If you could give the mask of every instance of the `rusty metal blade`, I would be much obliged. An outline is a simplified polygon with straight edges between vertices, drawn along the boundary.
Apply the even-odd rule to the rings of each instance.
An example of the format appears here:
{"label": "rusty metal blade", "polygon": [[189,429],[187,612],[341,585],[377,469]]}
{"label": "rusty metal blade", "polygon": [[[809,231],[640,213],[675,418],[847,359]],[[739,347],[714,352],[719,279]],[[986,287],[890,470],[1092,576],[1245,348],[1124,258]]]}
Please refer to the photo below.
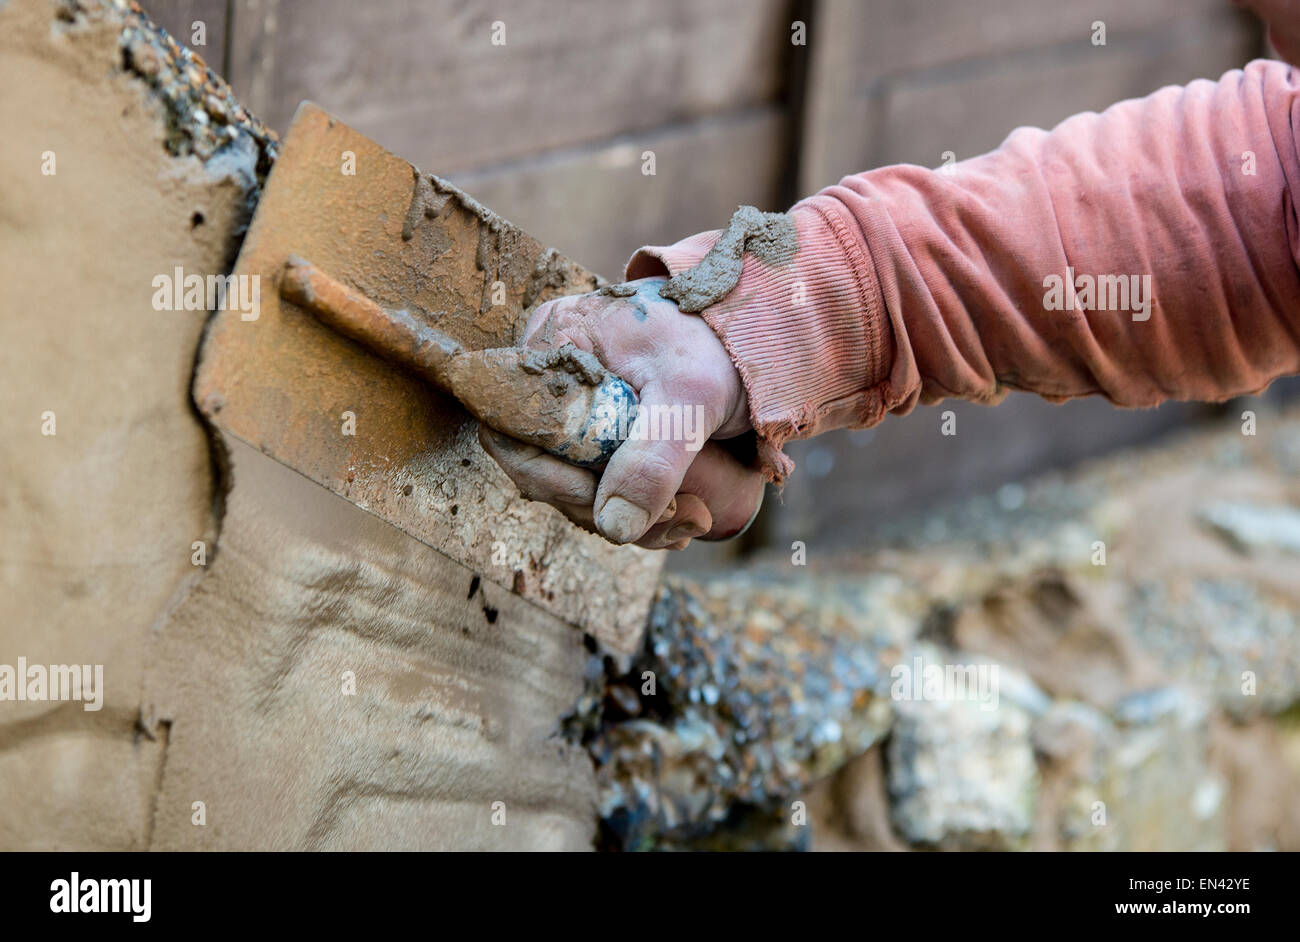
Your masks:
{"label": "rusty metal blade", "polygon": [[519,594],[624,652],[638,639],[661,566],[658,555],[612,545],[575,527],[549,507],[525,501],[477,444],[475,423],[455,400],[433,390],[329,329],[279,295],[277,280],[289,255],[303,255],[385,308],[404,309],[473,349],[516,344],[530,306],[550,298],[595,289],[598,279],[438,179],[424,174],[311,103],[303,102],[297,113],[233,270],[248,292],[255,283],[259,302],[255,315],[232,304],[214,313],[203,342],[194,385],[195,401],[210,422],[466,566],[492,583]]}

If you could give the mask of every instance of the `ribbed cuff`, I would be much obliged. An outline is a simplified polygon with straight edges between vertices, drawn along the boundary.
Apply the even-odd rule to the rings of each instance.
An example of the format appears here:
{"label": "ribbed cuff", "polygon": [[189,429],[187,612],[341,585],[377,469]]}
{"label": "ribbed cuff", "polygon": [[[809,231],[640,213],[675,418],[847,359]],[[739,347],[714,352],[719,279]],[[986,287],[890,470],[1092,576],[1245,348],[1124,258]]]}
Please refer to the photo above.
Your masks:
{"label": "ribbed cuff", "polygon": [[[771,266],[746,253],[737,286],[701,314],[729,351],[748,392],[751,422],[758,436],[758,457],[766,478],[779,485],[795,467],[781,449],[786,441],[841,427],[861,427],[878,422],[883,413],[878,386],[887,378],[892,360],[892,333],[871,264],[833,197],[811,197],[791,210],[798,234],[798,248],[792,261]],[[629,260],[625,276],[628,280],[662,274],[672,276],[694,267],[720,237],[720,230],[698,234],[670,246],[643,247]]]}

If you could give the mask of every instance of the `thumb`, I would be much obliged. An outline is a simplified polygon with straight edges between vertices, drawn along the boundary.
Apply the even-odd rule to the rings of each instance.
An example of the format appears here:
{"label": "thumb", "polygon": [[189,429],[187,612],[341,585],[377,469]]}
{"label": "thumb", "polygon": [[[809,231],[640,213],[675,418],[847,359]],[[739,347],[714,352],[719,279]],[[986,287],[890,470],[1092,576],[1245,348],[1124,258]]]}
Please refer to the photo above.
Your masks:
{"label": "thumb", "polygon": [[718,427],[718,421],[701,404],[683,403],[678,395],[671,402],[657,381],[642,387],[635,417],[628,430],[628,437],[614,453],[601,477],[594,505],[594,518],[597,529],[612,543],[636,542],[662,514],[677,492],[688,469],[703,445]]}

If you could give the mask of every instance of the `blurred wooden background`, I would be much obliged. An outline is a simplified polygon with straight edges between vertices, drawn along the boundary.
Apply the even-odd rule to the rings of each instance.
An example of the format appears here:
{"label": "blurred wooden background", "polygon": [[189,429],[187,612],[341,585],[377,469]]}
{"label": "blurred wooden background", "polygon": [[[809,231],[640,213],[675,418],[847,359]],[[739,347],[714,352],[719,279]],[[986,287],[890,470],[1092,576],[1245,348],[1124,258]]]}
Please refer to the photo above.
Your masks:
{"label": "blurred wooden background", "polygon": [[[283,133],[299,100],[309,97],[424,170],[448,177],[535,236],[612,279],[635,248],[724,225],[739,203],[776,211],[848,173],[898,161],[938,166],[948,150],[961,160],[994,147],[1017,125],[1050,126],[1070,115],[1240,66],[1265,51],[1258,23],[1219,0],[931,0],[658,0],[654,3],[586,0],[472,2],[453,0],[143,0],[152,17],[224,74],[246,105]],[[838,433],[790,448],[800,466],[781,499],[772,499],[749,545],[807,540],[810,550],[856,544],[875,522],[935,500],[992,489],[1011,479],[1151,438],[1205,411],[1181,404],[1145,412],[1122,412],[1099,400],[1057,406],[1016,394],[997,410],[949,403],[864,432]],[[703,566],[737,550],[694,547],[674,565]],[[957,436],[941,437],[939,412],[950,407],[959,415]],[[206,46],[192,43],[194,22],[206,24]],[[645,151],[654,153],[655,175],[642,174]],[[1105,23],[1105,46],[1092,43],[1097,21]],[[794,44],[798,22],[806,27],[806,45]],[[497,22],[504,25],[504,44],[492,43]]]}

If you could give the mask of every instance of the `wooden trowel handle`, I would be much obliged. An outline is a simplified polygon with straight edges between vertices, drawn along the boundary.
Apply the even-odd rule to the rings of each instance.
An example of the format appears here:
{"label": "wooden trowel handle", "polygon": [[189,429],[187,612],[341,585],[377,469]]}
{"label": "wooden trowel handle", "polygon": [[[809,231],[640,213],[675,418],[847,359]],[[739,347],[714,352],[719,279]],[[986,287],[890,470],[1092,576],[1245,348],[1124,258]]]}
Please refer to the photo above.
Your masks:
{"label": "wooden trowel handle", "polygon": [[387,309],[326,274],[298,256],[288,258],[278,287],[282,297],[314,314],[323,323],[457,398],[476,419],[510,436],[535,445],[571,463],[587,467],[602,467],[625,437],[635,416],[637,397],[630,387],[587,353],[568,347],[553,351],[507,347],[467,352],[457,340],[401,310]]}

